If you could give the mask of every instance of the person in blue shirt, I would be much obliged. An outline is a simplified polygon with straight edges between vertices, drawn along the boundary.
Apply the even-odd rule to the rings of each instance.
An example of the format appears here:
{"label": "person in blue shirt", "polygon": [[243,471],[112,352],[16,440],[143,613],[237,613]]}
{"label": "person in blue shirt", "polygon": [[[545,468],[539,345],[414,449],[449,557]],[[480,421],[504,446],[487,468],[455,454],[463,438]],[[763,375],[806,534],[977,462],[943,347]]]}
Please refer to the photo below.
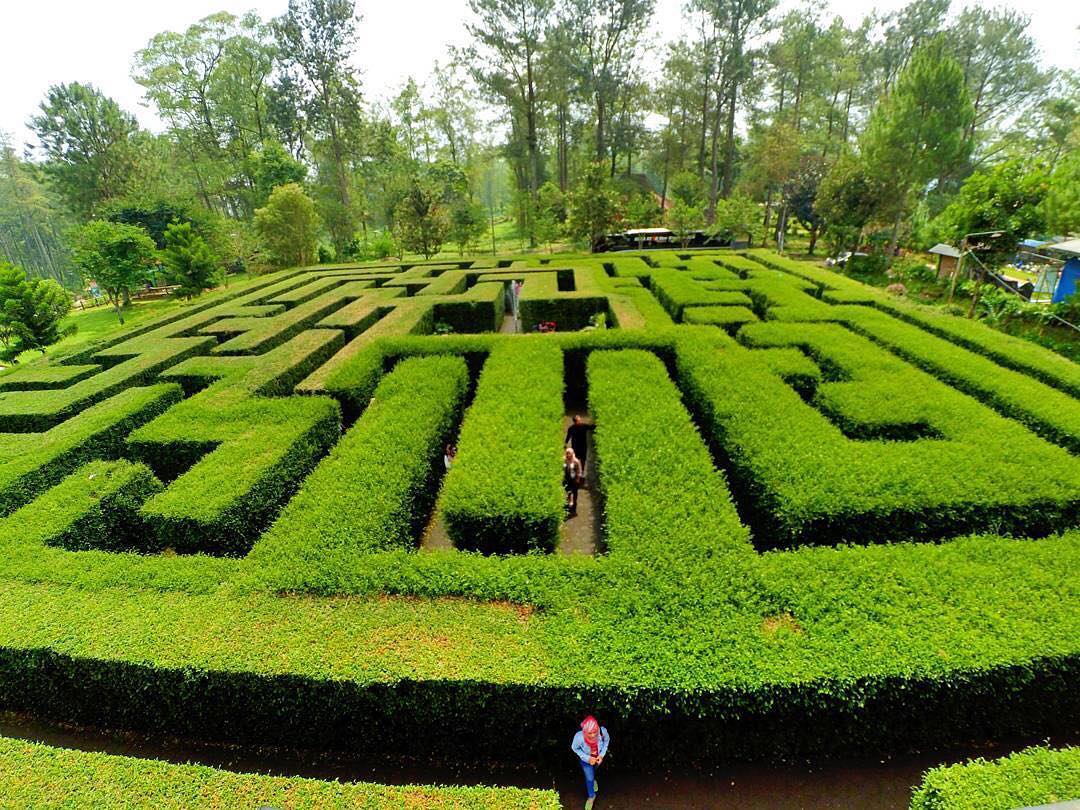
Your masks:
{"label": "person in blue shirt", "polygon": [[592,809],[598,787],[595,769],[601,765],[608,749],[610,739],[607,729],[601,726],[592,715],[585,717],[581,724],[581,730],[575,734],[572,744],[572,749],[579,759],[584,773],[587,795],[585,810]]}

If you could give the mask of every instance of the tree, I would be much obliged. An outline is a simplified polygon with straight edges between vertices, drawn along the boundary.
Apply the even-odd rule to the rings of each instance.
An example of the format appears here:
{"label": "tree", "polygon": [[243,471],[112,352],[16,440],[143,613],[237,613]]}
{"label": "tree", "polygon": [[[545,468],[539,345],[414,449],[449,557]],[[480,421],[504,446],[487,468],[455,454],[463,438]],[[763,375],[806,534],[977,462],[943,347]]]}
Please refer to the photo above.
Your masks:
{"label": "tree", "polygon": [[1047,225],[1054,233],[1080,234],[1080,149],[1074,149],[1059,161],[1050,179],[1044,207]]}
{"label": "tree", "polygon": [[814,203],[814,211],[823,220],[832,248],[837,251],[844,248],[854,251],[860,243],[862,230],[880,208],[885,191],[880,187],[877,180],[870,176],[864,163],[860,157],[849,151],[845,151],[822,177]]}
{"label": "tree", "polygon": [[944,52],[944,40],[937,38],[918,47],[909,63],[900,73],[893,91],[875,107],[861,141],[868,174],[893,191],[886,199],[886,207],[893,218],[890,253],[895,250],[901,221],[913,192],[920,191],[933,179],[946,176],[970,155],[971,143],[964,137],[974,114],[961,66]]}
{"label": "tree", "polygon": [[30,279],[20,268],[0,260],[0,360],[13,361],[23,352],[31,350],[45,352],[46,348],[75,331],[74,326],[62,330],[60,324],[71,308],[71,295],[52,279]]}
{"label": "tree", "polygon": [[672,176],[668,190],[668,197],[673,200],[680,201],[687,204],[701,206],[706,198],[706,192],[703,182],[697,175],[690,171],[682,171]]}
{"label": "tree", "polygon": [[813,256],[818,237],[825,220],[815,208],[815,202],[825,170],[824,162],[817,154],[803,154],[794,175],[784,187],[785,202],[791,213],[810,233],[808,253]]}
{"label": "tree", "polygon": [[485,212],[478,204],[464,198],[458,198],[451,206],[447,236],[450,241],[458,245],[460,255],[464,255],[465,251],[479,240],[484,234],[487,226]]}
{"label": "tree", "polygon": [[611,182],[607,167],[601,163],[592,163],[585,172],[579,184],[571,196],[569,209],[568,224],[569,235],[576,240],[588,244],[591,250],[595,250],[601,240],[610,230],[621,214],[621,201]]}
{"label": "tree", "polygon": [[46,156],[45,173],[76,218],[84,219],[92,215],[100,204],[127,191],[137,158],[134,140],[139,128],[134,117],[120,108],[118,104],[90,85],[71,83],[51,86],[40,106],[41,114],[32,118],[30,124],[40,142]]}
{"label": "tree", "polygon": [[612,107],[620,93],[628,84],[636,63],[637,39],[652,13],[655,0],[569,0],[565,3],[566,25],[576,46],[570,60],[579,70],[593,99],[595,120],[596,161],[603,161],[607,156],[610,123],[612,118]]}
{"label": "tree", "polygon": [[704,213],[699,207],[677,200],[665,214],[665,220],[667,227],[678,237],[682,247],[686,248],[693,237],[694,232],[704,227]]}
{"label": "tree", "polygon": [[289,154],[281,144],[275,141],[267,141],[248,155],[248,169],[254,184],[252,195],[252,209],[264,206],[273,189],[278,186],[293,183],[302,184],[307,176],[307,167]]}
{"label": "tree", "polygon": [[346,253],[355,232],[356,214],[350,164],[356,150],[355,138],[359,132],[360,91],[350,61],[356,42],[356,18],[353,0],[289,0],[288,11],[275,24],[279,47],[289,66],[303,83],[307,121],[323,138],[316,151],[322,153],[320,176],[329,175],[333,198],[333,211],[327,211],[335,246],[340,256]]}
{"label": "tree", "polygon": [[1012,159],[984,170],[976,172],[967,178],[955,197],[930,225],[937,238],[957,244],[966,234],[999,230],[1004,236],[992,241],[998,250],[980,253],[982,259],[1002,260],[1013,253],[1018,242],[1033,235],[1045,232],[1046,224],[1044,204],[1049,184],[1049,179],[1044,167],[1032,164],[1022,159]]}
{"label": "tree", "polygon": [[746,195],[734,195],[726,200],[718,200],[713,222],[708,229],[709,235],[724,242],[735,241],[740,235],[746,235],[751,243],[761,238],[763,232],[759,205]]}
{"label": "tree", "polygon": [[554,182],[548,181],[538,190],[538,199],[536,207],[536,238],[542,244],[550,245],[560,238],[564,230],[567,217],[567,201],[566,196]]}
{"label": "tree", "polygon": [[0,132],[0,256],[21,267],[32,277],[50,277],[67,286],[74,286],[78,281],[63,236],[70,224],[55,195],[47,186],[41,167],[18,157],[4,134]]}
{"label": "tree", "polygon": [[321,223],[312,200],[296,182],[273,188],[265,207],[256,210],[254,221],[256,233],[263,251],[271,266],[278,268],[310,265],[316,260],[318,233]]}
{"label": "tree", "polygon": [[190,300],[204,291],[220,284],[224,276],[219,262],[206,242],[195,231],[190,223],[173,222],[165,231],[165,247],[161,254],[170,283],[178,285],[177,294]]}
{"label": "tree", "polygon": [[1038,48],[1028,32],[1030,18],[1008,8],[985,8],[972,5],[962,11],[949,32],[948,41],[955,58],[962,68],[972,102],[972,115],[964,134],[966,140],[974,142],[977,135],[998,126],[1004,119],[1014,115],[1027,104],[1037,99],[1047,86],[1049,78],[1038,67]]}
{"label": "tree", "polygon": [[441,190],[434,184],[419,178],[414,180],[395,212],[395,225],[399,241],[404,249],[421,254],[427,259],[439,252],[450,228],[450,224],[443,201]]}
{"label": "tree", "polygon": [[140,286],[146,280],[148,268],[154,263],[156,253],[154,243],[145,230],[136,226],[100,220],[93,220],[77,229],[74,234],[74,259],[86,282],[95,281],[112,302],[120,324],[124,323],[121,304],[126,294]]}
{"label": "tree", "polygon": [[629,196],[625,208],[625,219],[628,226],[634,228],[656,227],[664,215],[654,196],[650,193],[634,193]]}
{"label": "tree", "polygon": [[466,25],[467,31],[476,43],[468,53],[474,80],[503,102],[510,114],[512,143],[523,145],[524,160],[519,162],[518,188],[526,192],[534,201],[541,182],[540,143],[539,131],[540,101],[538,90],[538,70],[545,31],[554,8],[554,0],[469,0],[469,7],[477,21]]}
{"label": "tree", "polygon": [[247,161],[250,151],[270,137],[268,89],[277,54],[269,26],[253,13],[238,17],[227,12],[219,12],[203,18],[182,32],[166,31],[155,36],[135,55],[134,79],[145,88],[146,99],[153,103],[162,119],[170,124],[171,133],[196,181],[202,201],[209,209],[217,206],[234,216],[249,215],[253,209],[249,195],[252,179]]}

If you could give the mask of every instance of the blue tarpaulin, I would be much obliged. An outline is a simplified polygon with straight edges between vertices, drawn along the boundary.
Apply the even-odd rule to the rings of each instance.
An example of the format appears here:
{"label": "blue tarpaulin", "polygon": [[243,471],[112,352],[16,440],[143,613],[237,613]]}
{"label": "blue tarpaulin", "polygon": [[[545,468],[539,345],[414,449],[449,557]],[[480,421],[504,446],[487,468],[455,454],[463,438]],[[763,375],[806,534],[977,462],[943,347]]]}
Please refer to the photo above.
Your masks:
{"label": "blue tarpaulin", "polygon": [[1060,278],[1053,295],[1052,302],[1057,303],[1063,301],[1071,295],[1077,292],[1080,287],[1080,258],[1070,258],[1065,264],[1061,272]]}

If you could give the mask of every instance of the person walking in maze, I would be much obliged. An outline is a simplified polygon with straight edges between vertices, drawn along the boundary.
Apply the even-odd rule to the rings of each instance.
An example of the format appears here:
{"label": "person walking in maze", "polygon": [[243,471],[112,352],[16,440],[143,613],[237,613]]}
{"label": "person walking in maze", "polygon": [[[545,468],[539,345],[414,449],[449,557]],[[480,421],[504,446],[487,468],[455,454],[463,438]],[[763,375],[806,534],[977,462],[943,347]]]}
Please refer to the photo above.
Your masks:
{"label": "person walking in maze", "polygon": [[456,446],[451,443],[446,445],[444,451],[444,463],[445,469],[448,473],[452,467],[456,457],[457,450]]}
{"label": "person walking in maze", "polygon": [[583,478],[584,478],[588,452],[588,433],[595,429],[595,425],[585,422],[580,415],[575,415],[566,433],[565,443],[571,447],[581,464]]}
{"label": "person walking in maze", "polygon": [[577,515],[578,491],[583,475],[583,466],[571,447],[566,447],[564,455],[564,471],[563,484],[567,494],[567,504],[571,516]]}
{"label": "person walking in maze", "polygon": [[608,749],[610,737],[606,728],[602,727],[591,714],[582,721],[581,728],[574,736],[571,748],[578,757],[584,774],[587,796],[584,810],[591,810],[599,787],[595,770],[602,764]]}

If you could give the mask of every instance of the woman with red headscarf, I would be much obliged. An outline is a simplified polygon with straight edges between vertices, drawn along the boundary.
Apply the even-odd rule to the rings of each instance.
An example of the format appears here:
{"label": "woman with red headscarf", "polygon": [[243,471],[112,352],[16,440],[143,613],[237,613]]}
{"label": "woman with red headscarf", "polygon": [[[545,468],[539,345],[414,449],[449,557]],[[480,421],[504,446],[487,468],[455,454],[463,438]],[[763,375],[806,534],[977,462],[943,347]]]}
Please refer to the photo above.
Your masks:
{"label": "woman with red headscarf", "polygon": [[585,717],[581,724],[581,730],[576,733],[572,743],[572,749],[579,758],[584,773],[587,795],[585,810],[591,810],[598,787],[595,770],[602,762],[607,752],[610,738],[607,729],[601,726],[592,715]]}

